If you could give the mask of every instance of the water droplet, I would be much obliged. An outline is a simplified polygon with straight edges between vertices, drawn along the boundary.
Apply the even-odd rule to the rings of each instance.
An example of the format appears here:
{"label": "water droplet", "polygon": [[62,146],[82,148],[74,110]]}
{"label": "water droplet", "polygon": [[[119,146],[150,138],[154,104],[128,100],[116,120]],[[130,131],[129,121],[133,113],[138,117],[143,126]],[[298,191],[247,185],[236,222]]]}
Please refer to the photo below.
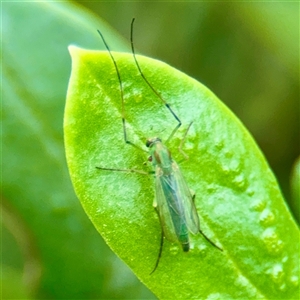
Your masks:
{"label": "water droplet", "polygon": [[299,277],[295,275],[294,275],[290,277],[290,281],[296,288],[299,284]]}
{"label": "water droplet", "polygon": [[173,255],[177,255],[179,251],[179,246],[175,244],[173,245],[169,248],[169,251],[172,256]]}
{"label": "water droplet", "polygon": [[253,196],[255,192],[254,191],[252,188],[248,188],[247,193],[249,196]]}
{"label": "water droplet", "polygon": [[251,208],[255,210],[256,211],[264,211],[262,210],[266,207],[266,203],[265,200],[256,200],[251,204]]}
{"label": "water droplet", "polygon": [[230,163],[230,167],[231,171],[235,173],[239,173],[240,171],[240,161],[236,159],[232,159]]}
{"label": "water droplet", "polygon": [[230,171],[227,165],[223,165],[222,167],[222,171],[223,171],[225,175],[229,174]]}
{"label": "water droplet", "polygon": [[277,244],[273,247],[273,252],[277,254],[281,252],[283,248],[283,242],[282,240],[278,240]]}
{"label": "water droplet", "polygon": [[282,264],[275,264],[272,269],[271,274],[272,279],[275,283],[279,283],[278,284],[283,282],[284,276],[285,275],[284,272]]}
{"label": "water droplet", "polygon": [[244,276],[240,275],[236,278],[235,283],[236,286],[242,286],[244,287],[248,286],[249,282],[248,281]]}
{"label": "water droplet", "polygon": [[275,255],[279,254],[282,250],[283,248],[283,244],[282,240],[279,239],[274,229],[273,228],[269,228],[265,230],[262,235],[262,239],[269,253]]}
{"label": "water droplet", "polygon": [[241,175],[236,176],[233,182],[234,182],[237,187],[241,189],[244,188],[246,188],[247,184],[247,181],[245,179],[243,174],[239,174]]}
{"label": "water droplet", "polygon": [[285,291],[286,289],[286,284],[284,283],[278,288],[282,291]]}
{"label": "water droplet", "polygon": [[207,250],[207,245],[202,241],[198,239],[197,241],[195,240],[192,242],[190,242],[190,247],[194,249],[193,251],[198,254],[203,253]]}
{"label": "water droplet", "polygon": [[212,192],[216,189],[215,188],[214,184],[208,184],[206,188],[208,192]]}
{"label": "water droplet", "polygon": [[222,149],[224,146],[224,141],[220,139],[217,138],[215,141],[215,147],[218,149]]}
{"label": "water droplet", "polygon": [[193,241],[190,241],[190,250],[193,250],[195,247],[195,245]]}
{"label": "water droplet", "polygon": [[209,295],[205,298],[208,300],[221,300],[232,299],[232,296],[228,295],[229,294],[219,293],[213,293]]}
{"label": "water droplet", "polygon": [[275,217],[273,213],[268,209],[264,209],[260,215],[260,218],[259,219],[260,223],[265,226],[268,226],[274,223],[275,221]]}

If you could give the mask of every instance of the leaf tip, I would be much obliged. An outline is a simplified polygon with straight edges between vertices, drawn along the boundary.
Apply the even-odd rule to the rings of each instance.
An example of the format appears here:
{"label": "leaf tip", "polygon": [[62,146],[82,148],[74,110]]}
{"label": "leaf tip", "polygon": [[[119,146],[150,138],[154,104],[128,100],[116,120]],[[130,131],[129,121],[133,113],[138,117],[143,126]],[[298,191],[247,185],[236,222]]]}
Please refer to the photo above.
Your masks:
{"label": "leaf tip", "polygon": [[69,45],[68,48],[68,50],[71,56],[72,57],[81,50],[80,49],[80,48],[74,45]]}

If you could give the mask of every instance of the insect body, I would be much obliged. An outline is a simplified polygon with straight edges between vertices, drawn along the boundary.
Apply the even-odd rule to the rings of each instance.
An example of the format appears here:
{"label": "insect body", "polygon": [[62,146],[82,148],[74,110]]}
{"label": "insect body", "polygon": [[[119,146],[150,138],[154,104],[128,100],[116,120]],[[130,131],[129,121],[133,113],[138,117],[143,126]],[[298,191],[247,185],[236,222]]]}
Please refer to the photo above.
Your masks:
{"label": "insect body", "polygon": [[189,231],[193,234],[201,233],[210,244],[222,251],[222,249],[215,245],[200,229],[200,224],[199,219],[194,202],[194,197],[189,189],[177,163],[172,158],[169,149],[164,145],[160,139],[156,137],[157,138],[148,139],[145,146],[149,147],[150,159],[155,170],[155,187],[156,195],[154,205],[158,213],[163,233],[161,241],[161,245],[157,261],[152,273],[156,270],[160,259],[163,245],[163,235],[171,242],[179,242],[181,245],[184,252],[188,252],[190,248],[189,237]]}
{"label": "insect body", "polygon": [[[173,159],[169,150],[159,137],[156,137],[147,139],[146,144],[149,150],[149,160],[153,164],[154,171],[148,172],[142,170],[130,169],[116,169],[100,167],[95,167],[101,170],[138,173],[144,175],[155,174],[155,188],[156,194],[154,206],[159,216],[162,229],[160,248],[157,260],[154,268],[151,274],[155,271],[159,263],[163,247],[164,237],[172,242],[178,242],[181,244],[183,251],[188,252],[190,248],[189,233],[196,234],[201,233],[206,240],[215,247],[222,251],[222,249],[215,245],[200,229],[200,222],[194,202],[194,197],[189,189],[177,163]],[[173,116],[178,123],[168,138],[166,143],[170,140],[181,125],[181,121],[171,108],[152,86],[144,75],[140,67],[135,55],[133,43],[133,19],[131,25],[131,42],[133,57],[140,74],[147,84],[158,97]],[[119,80],[122,110],[122,119],[124,138],[125,143],[135,147],[140,150],[144,150],[127,139],[127,134],[122,83],[120,73],[116,63],[104,38],[100,31],[98,31],[111,57]],[[190,123],[179,146],[179,150],[183,155],[187,157],[182,150],[182,147],[189,129],[192,123]]]}
{"label": "insect body", "polygon": [[156,199],[154,205],[157,209],[164,235],[169,241],[174,242],[178,241],[182,246],[183,251],[189,251],[189,231],[196,235],[199,231],[199,219],[193,202],[191,193],[176,162],[172,158],[170,152],[167,147],[163,144],[159,138],[148,139],[146,144],[149,148],[153,166],[155,169],[155,181]]}

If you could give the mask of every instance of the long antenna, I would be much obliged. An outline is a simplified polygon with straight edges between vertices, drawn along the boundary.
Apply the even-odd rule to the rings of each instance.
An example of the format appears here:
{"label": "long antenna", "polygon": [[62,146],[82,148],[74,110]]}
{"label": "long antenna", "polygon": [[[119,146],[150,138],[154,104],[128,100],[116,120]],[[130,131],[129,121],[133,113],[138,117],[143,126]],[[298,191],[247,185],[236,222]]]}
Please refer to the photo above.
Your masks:
{"label": "long antenna", "polygon": [[126,124],[125,115],[125,111],[124,94],[123,87],[119,70],[116,62],[111,52],[109,47],[104,38],[104,37],[100,31],[101,30],[97,30],[97,31],[99,34],[113,62],[117,75],[119,83],[120,89],[120,94],[122,106],[122,120],[124,139],[125,143],[126,143],[142,151],[146,151],[145,150],[136,145],[130,141],[129,141],[127,137]]}
{"label": "long antenna", "polygon": [[[140,74],[144,80],[151,89],[163,103],[174,117],[177,121],[178,123],[174,130],[172,131],[171,135],[172,137],[181,125],[182,123],[178,116],[176,115],[170,106],[161,96],[154,88],[147,79],[143,73],[139,64],[136,57],[133,40],[133,27],[135,19],[136,18],[133,18],[131,24],[131,29],[130,36],[131,46],[133,57]],[[171,138],[168,138],[168,142],[170,139]]]}

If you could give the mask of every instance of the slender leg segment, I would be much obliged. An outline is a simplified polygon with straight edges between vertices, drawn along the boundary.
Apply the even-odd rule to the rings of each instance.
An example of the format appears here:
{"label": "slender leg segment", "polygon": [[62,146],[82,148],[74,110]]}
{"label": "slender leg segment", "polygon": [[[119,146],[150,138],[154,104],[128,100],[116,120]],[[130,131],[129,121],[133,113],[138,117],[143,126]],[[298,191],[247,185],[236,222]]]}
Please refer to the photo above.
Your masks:
{"label": "slender leg segment", "polygon": [[[156,212],[158,213],[162,229],[161,233],[160,246],[156,262],[154,268],[150,274],[154,273],[158,266],[162,255],[164,238],[172,242],[177,241],[182,245],[185,244],[181,237],[183,227],[178,225],[183,224],[187,230],[184,234],[187,238],[187,244],[188,246],[188,230],[195,235],[198,232],[213,246],[221,251],[224,251],[214,243],[204,234],[200,228],[197,211],[193,202],[195,197],[189,193],[189,189],[176,163],[172,158],[170,152],[166,146],[162,144],[161,139],[157,138],[148,139],[146,145],[149,149],[149,152],[130,141],[127,134],[128,124],[126,125],[124,92],[121,75],[117,64],[101,32],[97,30],[109,54],[115,68],[119,82],[121,106],[121,112],[124,142],[142,151],[150,154],[148,161],[152,161],[153,171],[148,171],[133,169],[110,168],[102,167],[95,167],[101,170],[122,172],[127,173],[134,173],[144,175],[154,175],[156,182],[156,193],[157,205]],[[133,33],[134,17],[131,23],[130,34],[131,48],[135,64],[141,77],[172,115],[175,119],[177,123],[166,141],[167,144],[173,137],[182,124],[181,120],[175,113],[170,106],[155,89],[145,76],[142,70],[135,53],[133,38]],[[189,130],[193,122],[191,122],[186,130],[178,148],[179,152],[183,155],[186,160],[189,156],[182,150]],[[187,252],[189,248],[183,246],[183,250]],[[180,217],[173,218],[175,214]],[[166,207],[170,208],[167,211]]]}
{"label": "slender leg segment", "polygon": [[[213,246],[223,252],[223,249],[218,246],[208,238],[200,228],[199,229],[199,233]],[[195,198],[196,196],[194,192],[192,192],[192,199],[195,206]]]}
{"label": "slender leg segment", "polygon": [[125,109],[124,94],[122,82],[120,73],[116,62],[111,52],[109,47],[104,38],[104,37],[100,31],[101,30],[97,30],[107,50],[108,51],[115,68],[117,75],[119,83],[120,89],[120,93],[122,112],[122,122],[124,139],[125,143],[130,145],[144,152],[148,152],[147,151],[136,145],[129,140],[128,141],[127,135],[126,124],[125,113]]}
{"label": "slender leg segment", "polygon": [[162,254],[163,245],[164,241],[164,234],[162,230],[161,232],[161,236],[160,247],[157,259],[155,265],[153,269],[149,275],[153,274],[157,268],[159,264],[160,259]]}
{"label": "slender leg segment", "polygon": [[135,19],[136,18],[133,18],[131,24],[130,38],[131,42],[131,47],[134,60],[136,65],[138,69],[140,74],[144,80],[151,89],[153,92],[162,102],[174,117],[177,121],[178,123],[172,132],[166,143],[167,143],[179,128],[180,127],[182,123],[178,116],[175,113],[170,106],[161,96],[155,89],[148,80],[143,73],[136,57],[135,52],[133,40],[133,27]]}
{"label": "slender leg segment", "polygon": [[155,173],[153,171],[149,171],[149,172],[141,170],[133,169],[122,169],[112,168],[96,167],[97,169],[104,170],[113,171],[129,173],[136,173],[144,175],[151,175]]}
{"label": "slender leg segment", "polygon": [[199,229],[199,233],[213,246],[221,251],[223,251],[223,249],[219,247],[206,236],[201,229]]}
{"label": "slender leg segment", "polygon": [[191,126],[193,122],[193,121],[191,122],[190,123],[182,139],[178,148],[179,152],[183,155],[186,160],[190,159],[189,158],[187,154],[182,150],[184,149],[182,149],[186,139],[186,137]]}
{"label": "slender leg segment", "polygon": [[[171,113],[178,123],[165,143],[168,143],[182,124],[181,120],[179,118],[175,113],[170,106],[161,96],[155,89],[148,80],[143,73],[136,57],[135,52],[133,40],[133,27],[135,19],[133,17],[131,24],[130,38],[131,42],[131,47],[134,60],[138,70],[141,76],[154,93],[162,102],[165,106]],[[122,112],[122,122],[124,138],[125,143],[130,145],[140,150],[145,152],[145,150],[135,144],[128,139],[127,134],[125,114],[125,109],[124,94],[122,82],[120,73],[116,62],[107,43],[106,42],[100,30],[97,30],[110,56],[115,68],[117,75],[119,83],[120,89],[120,93]]]}

